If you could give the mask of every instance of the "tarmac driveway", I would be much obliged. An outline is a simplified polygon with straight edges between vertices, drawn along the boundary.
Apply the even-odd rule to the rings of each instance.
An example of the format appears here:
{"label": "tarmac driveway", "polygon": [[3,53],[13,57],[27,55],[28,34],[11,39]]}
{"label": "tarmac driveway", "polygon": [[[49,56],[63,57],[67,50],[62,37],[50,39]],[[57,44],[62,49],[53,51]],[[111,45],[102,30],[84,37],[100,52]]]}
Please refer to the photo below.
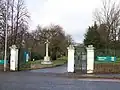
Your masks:
{"label": "tarmac driveway", "polygon": [[60,66],[51,68],[39,69],[35,70],[31,70],[28,72],[34,72],[47,73],[60,73],[60,74],[68,72],[67,71],[67,65],[62,65],[64,66]]}

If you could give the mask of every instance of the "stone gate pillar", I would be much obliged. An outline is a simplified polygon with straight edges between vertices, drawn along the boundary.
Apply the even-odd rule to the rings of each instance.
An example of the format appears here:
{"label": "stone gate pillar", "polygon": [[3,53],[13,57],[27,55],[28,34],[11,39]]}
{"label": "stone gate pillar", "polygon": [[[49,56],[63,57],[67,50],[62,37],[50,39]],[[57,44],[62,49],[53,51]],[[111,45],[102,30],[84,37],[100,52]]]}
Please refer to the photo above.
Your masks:
{"label": "stone gate pillar", "polygon": [[74,72],[74,47],[71,45],[69,45],[68,49],[67,47],[68,51],[68,58],[67,71],[70,72]]}
{"label": "stone gate pillar", "polygon": [[11,51],[10,54],[11,54],[10,59],[10,69],[11,71],[15,71],[17,69],[18,65],[18,50],[16,46],[14,45],[13,44],[11,48],[10,46]]}
{"label": "stone gate pillar", "polygon": [[86,49],[87,49],[87,73],[93,73],[94,67],[94,49],[93,45],[89,45]]}

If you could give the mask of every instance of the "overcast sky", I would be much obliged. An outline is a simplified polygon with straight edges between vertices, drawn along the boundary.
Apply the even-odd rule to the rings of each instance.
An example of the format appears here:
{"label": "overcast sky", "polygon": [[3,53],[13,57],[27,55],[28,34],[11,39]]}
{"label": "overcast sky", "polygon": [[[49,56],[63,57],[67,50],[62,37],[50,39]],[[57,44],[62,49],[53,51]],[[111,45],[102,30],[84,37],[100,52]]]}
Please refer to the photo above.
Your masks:
{"label": "overcast sky", "polygon": [[52,24],[58,24],[63,27],[66,32],[72,35],[75,41],[78,42],[82,42],[84,37],[85,36],[83,36],[85,32],[88,27],[88,26],[93,24],[93,12],[95,9],[100,7],[100,4],[101,0],[26,0],[26,4],[29,12],[31,16],[30,27],[31,29],[35,29],[38,24],[44,26]]}

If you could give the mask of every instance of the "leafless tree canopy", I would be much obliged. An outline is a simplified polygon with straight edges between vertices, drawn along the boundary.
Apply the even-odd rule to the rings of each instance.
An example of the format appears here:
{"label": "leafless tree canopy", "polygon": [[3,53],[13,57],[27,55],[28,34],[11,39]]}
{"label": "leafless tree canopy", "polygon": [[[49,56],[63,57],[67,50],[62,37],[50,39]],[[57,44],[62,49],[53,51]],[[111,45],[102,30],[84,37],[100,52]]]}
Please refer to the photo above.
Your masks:
{"label": "leafless tree canopy", "polygon": [[5,34],[5,30],[6,16],[5,18],[6,14],[6,1],[8,1],[9,5],[8,3],[8,20],[7,18],[8,24],[8,47],[12,45],[13,44],[20,46],[20,44],[23,38],[22,38],[26,32],[27,29],[28,31],[28,20],[30,16],[29,15],[26,6],[25,8],[24,0],[4,0],[0,0],[0,41],[1,49],[4,49],[4,44]]}
{"label": "leafless tree canopy", "polygon": [[[19,48],[23,46],[22,42],[24,41],[24,47],[27,49],[31,49],[31,51],[39,53],[42,52],[43,57],[44,56],[45,48],[44,49],[45,45],[44,44],[47,39],[48,39],[50,43],[49,47],[51,55],[53,55],[53,57],[57,57],[57,55],[62,55],[66,53],[68,44],[72,43],[73,41],[71,36],[70,35],[66,36],[66,34],[61,26],[57,25],[55,25],[51,24],[51,25],[47,27],[41,28],[41,26],[38,26],[37,29],[31,32],[28,31],[29,27],[29,23],[28,22],[30,18],[29,14],[25,5],[24,0],[0,0],[0,51],[4,51],[5,37],[5,33],[6,15],[6,1],[8,1],[8,16],[7,20],[8,24],[8,39],[7,37],[8,45],[7,43],[8,47],[7,48],[14,44],[15,45]],[[8,48],[7,50],[9,50]]]}
{"label": "leafless tree canopy", "polygon": [[96,9],[96,11],[94,13],[94,17],[95,21],[98,21],[96,22],[100,24],[99,25],[103,24],[108,28],[106,29],[108,33],[108,35],[107,35],[110,40],[115,41],[116,41],[116,40],[118,36],[119,29],[120,23],[120,4],[112,0],[103,0],[102,3],[102,8],[98,9]]}

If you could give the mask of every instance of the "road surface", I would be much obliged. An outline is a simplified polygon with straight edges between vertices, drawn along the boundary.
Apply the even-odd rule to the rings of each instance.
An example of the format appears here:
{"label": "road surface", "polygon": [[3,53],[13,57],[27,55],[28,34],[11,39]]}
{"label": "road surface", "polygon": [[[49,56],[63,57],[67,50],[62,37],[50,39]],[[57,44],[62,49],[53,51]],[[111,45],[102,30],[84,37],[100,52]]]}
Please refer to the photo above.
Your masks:
{"label": "road surface", "polygon": [[118,80],[114,80],[100,79],[76,79],[64,77],[64,73],[66,72],[66,65],[63,66],[54,68],[45,69],[41,69],[29,71],[15,72],[0,72],[0,90],[120,90],[120,81]]}
{"label": "road surface", "polygon": [[93,79],[94,80],[90,79],[70,79],[62,77],[56,77],[49,75],[45,76],[40,74],[41,73],[31,72],[10,72],[2,73],[1,71],[0,76],[0,90],[120,90],[120,81],[118,80],[104,80],[106,79],[101,80]]}

